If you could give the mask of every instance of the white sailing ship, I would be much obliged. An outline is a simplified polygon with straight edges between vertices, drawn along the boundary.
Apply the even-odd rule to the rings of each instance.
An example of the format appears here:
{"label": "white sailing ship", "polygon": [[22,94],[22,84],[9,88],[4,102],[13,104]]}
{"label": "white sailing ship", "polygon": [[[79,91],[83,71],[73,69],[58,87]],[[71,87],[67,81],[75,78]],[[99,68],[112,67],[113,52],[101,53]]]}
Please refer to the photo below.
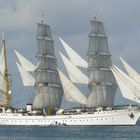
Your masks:
{"label": "white sailing ship", "polygon": [[[140,116],[140,107],[132,105],[128,106],[114,106],[114,100],[117,84],[122,92],[123,97],[127,99],[135,102],[140,104],[140,75],[121,58],[121,60],[125,67],[128,73],[128,75],[111,63],[111,56],[108,49],[108,44],[107,37],[104,30],[103,23],[97,20],[95,14],[94,17],[91,21],[91,30],[89,34],[88,62],[87,62],[79,55],[67,44],[60,38],[59,38],[66,51],[69,58],[67,58],[61,51],[60,54],[65,66],[68,73],[68,78],[58,67],[56,62],[56,58],[54,53],[53,40],[51,33],[50,26],[45,24],[42,17],[41,23],[38,24],[37,43],[38,47],[38,51],[36,55],[37,59],[37,66],[34,65],[28,60],[24,57],[16,50],[15,51],[20,63],[20,65],[17,61],[17,64],[24,86],[34,86],[36,91],[36,92],[33,104],[28,104],[25,110],[11,109],[10,104],[10,96],[9,85],[8,72],[6,58],[6,53],[5,40],[3,36],[3,46],[1,51],[0,60],[0,78],[1,82],[0,89],[0,101],[1,105],[0,116],[0,125],[39,125],[43,126],[58,125],[75,125],[73,126],[80,125],[135,125],[137,121]],[[67,109],[63,109],[60,107],[61,105],[63,94],[65,99],[69,102],[73,102],[82,105],[80,108]],[[75,83],[83,84],[88,86],[89,90],[89,95],[87,96],[82,93],[76,86]],[[87,68],[87,75],[82,72],[79,67]]]}

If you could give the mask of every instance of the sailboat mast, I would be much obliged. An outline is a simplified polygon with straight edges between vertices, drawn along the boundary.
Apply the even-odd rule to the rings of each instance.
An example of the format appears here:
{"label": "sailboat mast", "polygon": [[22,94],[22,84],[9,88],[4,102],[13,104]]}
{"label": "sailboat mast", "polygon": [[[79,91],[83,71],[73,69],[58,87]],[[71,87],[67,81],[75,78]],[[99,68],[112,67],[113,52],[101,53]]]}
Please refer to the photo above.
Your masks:
{"label": "sailboat mast", "polygon": [[9,90],[9,86],[8,73],[7,60],[6,53],[6,49],[5,40],[4,33],[2,33],[3,39],[4,55],[4,63],[5,67],[4,72],[4,76],[6,83],[5,87],[6,85],[6,93],[5,91],[6,97],[6,108],[9,109],[10,107],[10,101]]}

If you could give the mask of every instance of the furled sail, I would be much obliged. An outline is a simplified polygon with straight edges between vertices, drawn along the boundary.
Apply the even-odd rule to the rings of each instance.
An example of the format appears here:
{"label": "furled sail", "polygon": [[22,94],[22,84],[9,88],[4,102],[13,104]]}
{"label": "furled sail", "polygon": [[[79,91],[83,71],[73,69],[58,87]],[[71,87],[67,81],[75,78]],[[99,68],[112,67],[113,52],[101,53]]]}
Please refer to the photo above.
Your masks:
{"label": "furled sail", "polygon": [[91,29],[89,35],[89,46],[87,56],[88,54],[88,67],[89,85],[89,89],[88,106],[96,106],[94,107],[101,106],[113,106],[114,102],[115,95],[116,89],[116,84],[115,79],[110,69],[109,68],[112,63],[111,60],[111,55],[108,48],[108,41],[104,28],[103,23],[102,23],[95,18],[91,20]]}
{"label": "furled sail", "polygon": [[24,86],[34,86],[35,84],[35,78],[28,72],[18,63],[16,63],[21,76],[22,80]]}
{"label": "furled sail", "polygon": [[122,94],[124,98],[128,99],[135,102],[140,103],[140,101],[136,96],[134,92],[133,88],[129,82],[126,81],[129,80],[125,78],[127,77],[123,75],[121,71],[120,73],[121,70],[115,66],[113,66],[112,65],[111,70],[113,73],[118,84]]}
{"label": "furled sail", "polygon": [[58,70],[62,84],[63,85],[64,93],[65,97],[67,101],[76,103],[85,104],[86,105],[87,104],[87,100],[85,96],[81,93],[79,89],[75,87],[73,83],[71,82],[70,81],[59,68]]}
{"label": "furled sail", "polygon": [[89,79],[88,78],[84,73],[79,70],[81,69],[78,69],[72,62],[71,64],[71,60],[70,62],[61,52],[59,52],[62,59],[66,68],[70,78],[73,83],[88,84]]}
{"label": "furled sail", "polygon": [[34,71],[36,68],[36,66],[34,65],[28,60],[24,57],[23,58],[23,54],[22,56],[16,49],[15,52],[20,62],[22,67],[27,71]]}
{"label": "furled sail", "polygon": [[82,67],[87,68],[88,64],[82,57],[78,54],[67,44],[66,45],[66,41],[65,43],[59,36],[59,40],[60,40],[68,55],[70,59],[70,60],[74,65]]}
{"label": "furled sail", "polygon": [[134,79],[134,80],[140,84],[140,76],[129,64],[120,57],[120,59],[124,66],[126,70],[130,77]]}

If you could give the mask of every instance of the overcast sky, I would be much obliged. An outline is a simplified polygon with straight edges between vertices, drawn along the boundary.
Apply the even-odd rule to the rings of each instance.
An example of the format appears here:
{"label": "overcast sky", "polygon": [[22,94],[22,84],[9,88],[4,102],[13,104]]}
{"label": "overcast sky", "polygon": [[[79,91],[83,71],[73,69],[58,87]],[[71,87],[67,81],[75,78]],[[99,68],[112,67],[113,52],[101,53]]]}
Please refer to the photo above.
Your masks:
{"label": "overcast sky", "polygon": [[[105,29],[109,39],[109,48],[112,55],[112,60],[117,66],[122,67],[119,57],[120,56],[126,60],[129,64],[139,72],[140,72],[140,14],[140,0],[0,0],[0,32],[5,32],[6,36],[7,52],[8,58],[9,70],[12,75],[13,83],[13,95],[17,95],[16,96],[13,101],[14,105],[15,103],[19,106],[31,101],[34,94],[32,88],[23,87],[17,70],[16,63],[17,59],[14,53],[14,49],[16,49],[20,52],[26,57],[34,63],[35,63],[36,43],[36,33],[37,27],[36,23],[40,22],[42,11],[43,10],[45,22],[50,25],[55,43],[55,52],[58,57],[57,50],[63,49],[57,37],[60,36],[75,50],[82,55],[82,57],[86,59],[86,53],[88,46],[88,35],[90,27],[90,20],[93,15],[93,9],[95,8],[97,12],[97,19],[104,22]],[[116,103],[127,103],[129,102],[123,99],[120,93],[117,93],[116,99]],[[58,59],[59,62],[59,56]]]}

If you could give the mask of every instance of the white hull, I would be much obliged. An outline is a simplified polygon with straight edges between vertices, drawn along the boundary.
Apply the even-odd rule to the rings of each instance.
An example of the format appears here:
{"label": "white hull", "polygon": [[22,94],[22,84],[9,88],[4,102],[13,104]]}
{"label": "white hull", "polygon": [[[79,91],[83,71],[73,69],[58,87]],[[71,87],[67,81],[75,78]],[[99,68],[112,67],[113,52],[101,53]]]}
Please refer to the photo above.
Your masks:
{"label": "white hull", "polygon": [[[136,110],[122,109],[121,110],[117,110],[105,111],[94,112],[93,114],[89,114],[83,113],[85,114],[71,115],[64,115],[46,116],[23,116],[22,114],[12,113],[0,113],[0,125],[19,125],[30,126],[34,125],[41,126],[60,125],[64,125],[64,124],[69,126],[70,125],[76,126],[87,125],[87,126],[90,125],[135,125],[140,116],[140,110]],[[133,113],[134,117],[130,117],[130,114]]]}

